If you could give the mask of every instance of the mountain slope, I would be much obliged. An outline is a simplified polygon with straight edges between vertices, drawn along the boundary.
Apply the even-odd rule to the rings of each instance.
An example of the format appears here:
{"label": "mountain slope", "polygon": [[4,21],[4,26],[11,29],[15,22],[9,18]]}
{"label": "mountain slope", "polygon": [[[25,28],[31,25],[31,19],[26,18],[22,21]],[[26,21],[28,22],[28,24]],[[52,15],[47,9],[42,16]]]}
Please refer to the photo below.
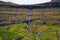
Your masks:
{"label": "mountain slope", "polygon": [[[3,1],[0,1],[0,24],[9,24],[9,23],[13,23],[17,21],[17,23],[21,21],[27,21],[28,20],[29,6],[28,5],[18,5],[13,3],[10,3],[10,2],[3,2]],[[56,20],[60,20],[60,13],[59,13],[60,11],[59,10],[60,10],[60,2],[49,2],[50,3],[36,4],[36,5],[31,5],[32,6],[32,13],[33,14],[31,20],[37,20],[37,21],[40,20],[40,21],[42,20],[43,21],[44,18],[44,21],[47,21],[48,20],[49,22],[51,22],[55,20],[56,21]],[[44,16],[43,15],[44,15]],[[50,20],[50,21],[49,20]],[[42,23],[43,23],[43,22]]]}

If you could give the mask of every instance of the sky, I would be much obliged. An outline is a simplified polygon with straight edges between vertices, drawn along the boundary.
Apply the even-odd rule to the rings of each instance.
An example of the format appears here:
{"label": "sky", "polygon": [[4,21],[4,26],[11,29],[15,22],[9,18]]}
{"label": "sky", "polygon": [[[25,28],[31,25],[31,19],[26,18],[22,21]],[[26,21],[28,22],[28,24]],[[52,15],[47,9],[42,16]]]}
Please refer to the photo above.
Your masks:
{"label": "sky", "polygon": [[52,0],[2,0],[0,1],[10,2],[22,5],[30,5],[43,3],[50,2]]}

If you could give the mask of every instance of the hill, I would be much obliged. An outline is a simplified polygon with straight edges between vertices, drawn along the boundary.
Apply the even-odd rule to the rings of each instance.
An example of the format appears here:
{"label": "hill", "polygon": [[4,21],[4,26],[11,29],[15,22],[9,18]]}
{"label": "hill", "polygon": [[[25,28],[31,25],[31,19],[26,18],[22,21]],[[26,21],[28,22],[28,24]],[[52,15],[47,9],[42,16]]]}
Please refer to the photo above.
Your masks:
{"label": "hill", "polygon": [[2,2],[1,0],[0,5],[0,40],[60,40],[60,4],[59,6],[60,3],[58,2],[52,2],[41,4],[31,5],[32,7],[32,11],[31,24],[29,28],[28,27],[29,32],[27,32],[27,28],[25,27],[27,27],[28,17],[31,15],[28,15],[28,14],[30,10],[29,9],[29,5],[18,5],[13,3],[7,2]]}
{"label": "hill", "polygon": [[[5,24],[14,23],[15,22],[16,23],[24,21],[27,21],[28,20],[29,6],[30,5],[18,5],[13,3],[0,1],[0,24]],[[59,6],[60,2],[48,2],[50,3],[45,3],[41,4],[31,5],[32,7],[32,16],[31,20],[36,20],[40,20],[40,24],[41,22],[44,23],[50,24],[50,21],[53,25],[52,20],[55,24],[56,23],[60,24],[60,17],[59,19],[60,15],[60,12],[59,14],[60,11],[59,12],[60,9],[60,4]],[[34,22],[36,21],[32,21]]]}

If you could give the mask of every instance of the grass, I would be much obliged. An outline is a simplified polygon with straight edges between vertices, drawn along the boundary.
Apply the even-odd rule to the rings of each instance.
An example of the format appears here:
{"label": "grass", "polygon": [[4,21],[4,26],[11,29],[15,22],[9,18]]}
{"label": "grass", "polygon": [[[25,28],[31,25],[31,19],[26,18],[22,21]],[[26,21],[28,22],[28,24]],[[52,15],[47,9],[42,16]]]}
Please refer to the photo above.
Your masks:
{"label": "grass", "polygon": [[14,38],[20,37],[19,36],[19,35],[15,33],[11,32],[0,31],[0,40],[4,40],[2,39],[8,40],[6,39],[11,40]]}
{"label": "grass", "polygon": [[[46,39],[50,39],[50,40],[57,40],[57,37],[58,35],[56,34],[56,30],[59,30],[60,31],[60,26],[55,26],[55,25],[44,25],[45,27],[48,27],[48,30],[47,30],[41,34],[43,34],[43,36],[39,37],[40,38],[40,40],[46,40]],[[60,35],[60,34],[59,35]]]}
{"label": "grass", "polygon": [[[44,32],[42,33],[43,34],[43,36],[38,36],[38,37],[40,40],[46,40],[48,38],[52,40],[57,40],[57,38],[56,38],[56,32],[55,31],[60,29],[60,26],[57,26],[57,25],[42,25],[38,27],[38,26],[35,25],[35,27],[34,26],[32,26],[34,29],[31,28],[31,30],[33,30],[34,31],[34,33],[33,32],[28,33],[26,31],[25,28],[27,25],[25,23],[20,23],[20,24],[13,24],[8,26],[0,26],[0,40],[3,38],[3,36],[6,38],[6,37],[10,39],[16,38],[23,35],[24,37],[22,40],[27,40],[27,39],[36,40],[36,35],[38,35],[36,34],[36,30],[37,30],[37,34],[39,30],[42,31],[43,30]],[[36,29],[36,28],[38,28]],[[7,29],[9,29],[7,30]],[[40,29],[38,30],[38,29]],[[18,34],[19,33],[19,34]]]}

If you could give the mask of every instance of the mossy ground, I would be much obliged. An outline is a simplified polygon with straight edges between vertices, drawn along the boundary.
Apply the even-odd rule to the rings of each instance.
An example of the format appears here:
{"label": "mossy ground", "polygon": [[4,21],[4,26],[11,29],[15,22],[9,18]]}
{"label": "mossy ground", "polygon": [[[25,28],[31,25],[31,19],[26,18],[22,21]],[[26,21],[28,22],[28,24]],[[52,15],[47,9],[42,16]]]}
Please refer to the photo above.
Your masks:
{"label": "mossy ground", "polygon": [[[38,36],[39,39],[41,40],[47,40],[47,39],[51,39],[51,40],[57,40],[57,37],[58,35],[56,33],[57,30],[59,30],[60,33],[60,26],[57,26],[57,25],[40,25],[39,27],[34,25],[34,26],[32,26],[34,29],[30,29],[33,30],[33,31],[31,31],[28,34],[27,31],[25,29],[27,25],[25,23],[13,24],[12,25],[8,25],[8,26],[0,26],[0,40],[2,40],[4,38],[5,39],[11,40],[20,37],[21,36],[25,37],[22,40],[28,40],[28,39],[31,39],[31,40],[36,40],[36,36],[37,36],[37,34],[39,31],[44,31],[42,32],[42,36]],[[35,27],[34,27],[35,26]],[[36,30],[37,30],[37,31]],[[33,32],[34,31],[34,32]],[[59,34],[60,35],[60,34]]]}

